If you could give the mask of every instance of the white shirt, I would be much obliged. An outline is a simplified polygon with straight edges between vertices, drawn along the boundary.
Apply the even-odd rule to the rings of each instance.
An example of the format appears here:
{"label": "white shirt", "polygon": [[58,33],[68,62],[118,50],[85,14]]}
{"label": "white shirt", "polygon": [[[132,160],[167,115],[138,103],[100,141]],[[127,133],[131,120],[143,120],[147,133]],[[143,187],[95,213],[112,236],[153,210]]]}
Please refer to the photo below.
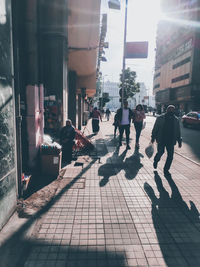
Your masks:
{"label": "white shirt", "polygon": [[129,119],[129,109],[123,109],[122,112],[122,116],[121,125],[126,125],[130,124]]}

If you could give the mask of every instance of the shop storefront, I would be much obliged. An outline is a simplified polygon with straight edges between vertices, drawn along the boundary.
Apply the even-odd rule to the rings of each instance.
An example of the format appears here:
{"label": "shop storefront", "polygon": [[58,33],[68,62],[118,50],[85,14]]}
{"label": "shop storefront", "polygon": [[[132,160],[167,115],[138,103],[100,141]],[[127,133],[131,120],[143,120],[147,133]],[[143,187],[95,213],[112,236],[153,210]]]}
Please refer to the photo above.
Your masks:
{"label": "shop storefront", "polygon": [[169,104],[170,100],[170,88],[166,88],[168,89],[162,90],[157,92],[155,97],[156,103],[156,107],[158,115],[159,114],[163,113],[165,110],[167,105]]}

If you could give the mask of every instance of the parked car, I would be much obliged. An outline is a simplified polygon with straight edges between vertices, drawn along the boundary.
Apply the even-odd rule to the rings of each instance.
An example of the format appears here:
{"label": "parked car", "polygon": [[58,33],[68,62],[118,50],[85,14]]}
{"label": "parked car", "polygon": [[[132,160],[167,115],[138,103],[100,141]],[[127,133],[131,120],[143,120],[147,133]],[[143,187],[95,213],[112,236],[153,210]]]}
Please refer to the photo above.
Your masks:
{"label": "parked car", "polygon": [[200,111],[198,112],[192,111],[188,113],[187,114],[182,116],[182,123],[184,127],[188,127],[189,126],[200,129]]}

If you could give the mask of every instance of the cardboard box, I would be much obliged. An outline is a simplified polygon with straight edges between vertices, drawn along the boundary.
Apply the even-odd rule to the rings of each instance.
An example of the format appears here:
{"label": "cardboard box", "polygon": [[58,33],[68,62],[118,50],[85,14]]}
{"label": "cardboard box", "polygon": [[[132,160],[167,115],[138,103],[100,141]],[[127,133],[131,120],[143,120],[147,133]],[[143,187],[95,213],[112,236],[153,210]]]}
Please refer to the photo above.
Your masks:
{"label": "cardboard box", "polygon": [[40,155],[41,161],[41,169],[43,174],[47,175],[56,176],[56,177],[58,176],[61,169],[62,152],[58,153],[60,154],[54,155],[46,154],[42,154]]}

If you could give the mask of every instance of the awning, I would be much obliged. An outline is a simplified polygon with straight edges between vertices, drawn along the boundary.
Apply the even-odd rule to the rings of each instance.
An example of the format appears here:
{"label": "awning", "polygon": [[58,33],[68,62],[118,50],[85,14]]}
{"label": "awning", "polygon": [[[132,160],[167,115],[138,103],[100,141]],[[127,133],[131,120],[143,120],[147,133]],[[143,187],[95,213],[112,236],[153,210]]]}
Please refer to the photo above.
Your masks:
{"label": "awning", "polygon": [[68,31],[68,40],[69,56],[68,60],[69,64],[69,69],[76,71],[78,76],[88,76],[93,74],[96,70],[97,55],[99,44],[100,15],[100,0],[69,0],[69,8]]}
{"label": "awning", "polygon": [[86,93],[88,97],[93,97],[95,95],[96,91],[96,70],[93,74],[85,76],[78,76],[77,83],[77,88],[86,88]]}

